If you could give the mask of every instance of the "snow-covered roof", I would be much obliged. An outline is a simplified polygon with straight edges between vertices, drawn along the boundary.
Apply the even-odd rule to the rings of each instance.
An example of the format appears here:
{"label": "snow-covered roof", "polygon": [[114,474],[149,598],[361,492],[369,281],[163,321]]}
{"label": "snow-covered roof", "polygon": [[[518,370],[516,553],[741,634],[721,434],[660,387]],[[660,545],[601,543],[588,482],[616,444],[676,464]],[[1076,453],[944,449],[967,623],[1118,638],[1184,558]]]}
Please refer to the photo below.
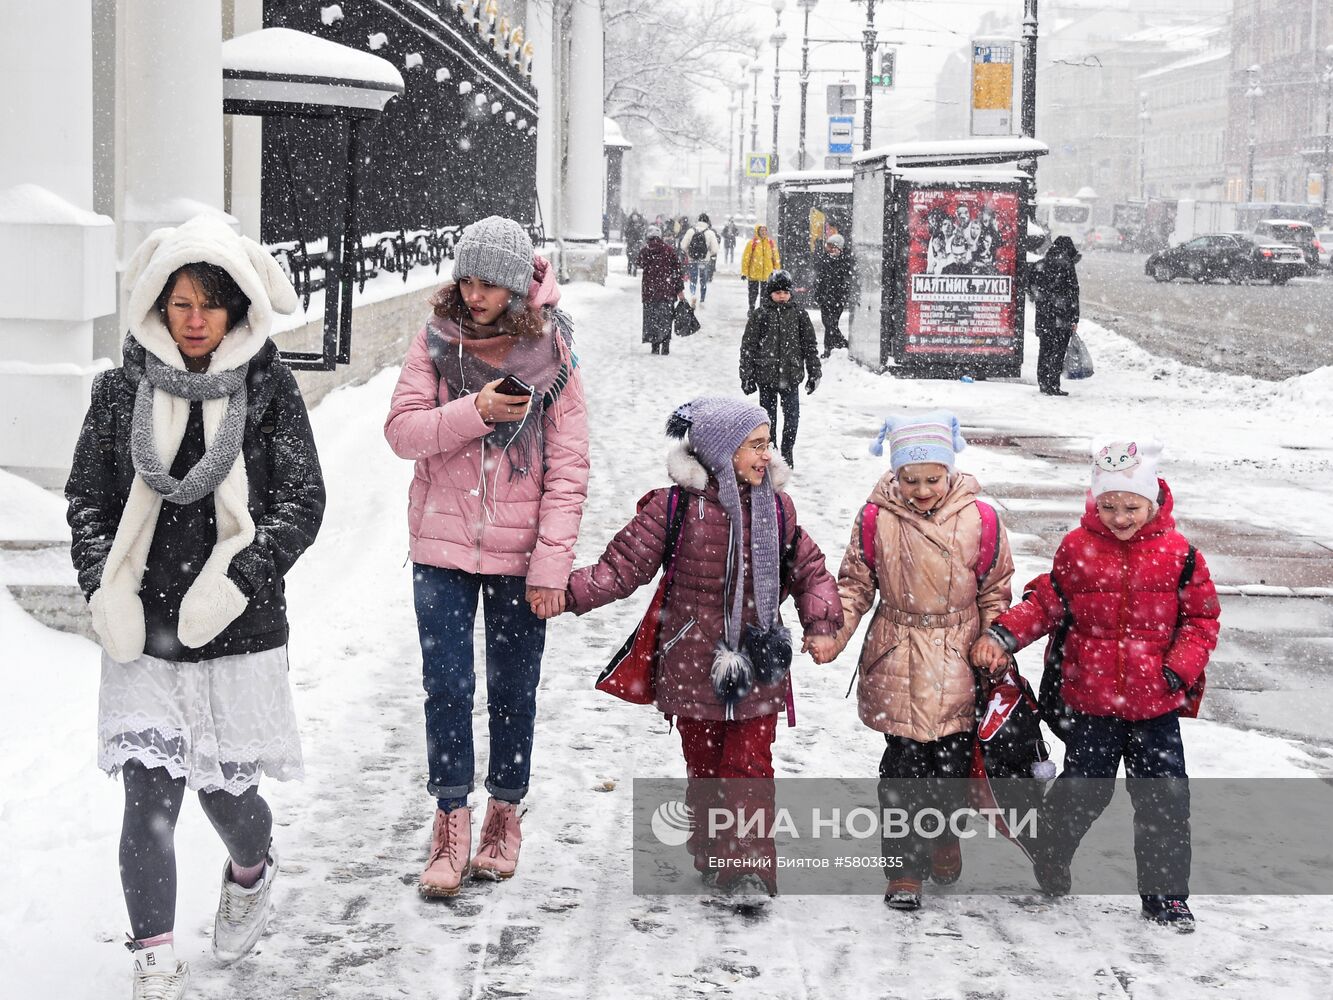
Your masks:
{"label": "snow-covered roof", "polygon": [[624,135],[618,123],[612,117],[604,117],[604,137],[603,141],[604,147],[629,149],[633,148],[633,144]]}
{"label": "snow-covered roof", "polygon": [[0,190],[0,223],[20,225],[26,224],[91,226],[114,225],[113,220],[107,216],[83,209],[44,187],[30,183],[24,183]]}
{"label": "snow-covered roof", "polygon": [[1050,151],[1048,145],[1036,139],[1018,136],[980,137],[895,143],[875,148],[856,155],[852,162],[859,163],[881,159],[903,166],[928,166],[936,164],[979,164],[1009,162],[1027,157],[1045,155]]}
{"label": "snow-covered roof", "polygon": [[849,191],[853,175],[851,168],[837,170],[782,171],[771,175],[766,179],[769,186],[780,185],[788,187],[798,187],[806,185],[823,187],[839,184],[846,184]]}
{"label": "snow-covered roof", "polygon": [[922,168],[900,168],[894,172],[896,177],[918,184],[934,183],[953,184],[976,182],[1009,182],[1026,180],[1027,176],[1025,172],[1015,169],[960,167],[926,167]]}
{"label": "snow-covered roof", "polygon": [[341,44],[287,28],[268,28],[234,37],[222,43],[222,63],[224,74],[261,75],[270,79],[299,80],[303,78],[323,82],[341,82],[371,89],[402,93],[404,89],[403,77],[397,68],[385,59]]}
{"label": "snow-covered roof", "polygon": [[1217,48],[1189,56],[1153,70],[1140,74],[1138,80],[1153,79],[1183,70],[1199,67],[1215,62],[1228,60],[1230,56],[1230,47]]}

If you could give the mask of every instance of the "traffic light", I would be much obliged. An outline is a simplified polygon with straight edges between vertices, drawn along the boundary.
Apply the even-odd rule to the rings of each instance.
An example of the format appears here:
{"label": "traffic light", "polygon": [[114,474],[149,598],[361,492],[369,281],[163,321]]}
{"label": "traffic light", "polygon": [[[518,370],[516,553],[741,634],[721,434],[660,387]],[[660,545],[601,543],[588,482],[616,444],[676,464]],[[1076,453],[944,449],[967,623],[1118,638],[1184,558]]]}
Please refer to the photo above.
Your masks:
{"label": "traffic light", "polygon": [[880,51],[878,73],[872,76],[872,84],[889,90],[894,87],[896,50],[891,48]]}

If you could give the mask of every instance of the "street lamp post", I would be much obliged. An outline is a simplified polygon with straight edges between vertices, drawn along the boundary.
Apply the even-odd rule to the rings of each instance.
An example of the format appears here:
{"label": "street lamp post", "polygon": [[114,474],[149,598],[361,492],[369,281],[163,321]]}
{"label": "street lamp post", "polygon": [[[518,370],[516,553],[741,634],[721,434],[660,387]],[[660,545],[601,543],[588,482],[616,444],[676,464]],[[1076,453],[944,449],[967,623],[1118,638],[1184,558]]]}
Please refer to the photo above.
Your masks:
{"label": "street lamp post", "polygon": [[802,63],[800,75],[800,112],[798,154],[798,169],[803,170],[808,169],[806,146],[807,112],[807,101],[809,77],[809,16],[819,0],[797,0],[804,13],[804,23],[802,45]]}
{"label": "street lamp post", "polygon": [[771,0],[771,5],[776,17],[775,30],[769,39],[774,51],[774,64],[772,106],[772,138],[770,162],[770,174],[778,170],[778,140],[780,100],[779,79],[780,50],[786,40],[786,35],[781,28],[781,15],[786,5],[786,0]]}
{"label": "street lamp post", "polygon": [[867,11],[866,27],[863,31],[863,47],[865,58],[864,98],[863,102],[863,151],[872,147],[874,57],[877,41],[877,34],[874,23],[875,0],[855,0],[855,2],[865,2]]}
{"label": "street lamp post", "polygon": [[734,171],[733,156],[735,149],[736,125],[736,113],[738,109],[737,92],[736,85],[730,85],[731,99],[728,106],[729,118],[729,133],[727,167],[727,193],[726,204],[730,210],[732,204],[733,184],[735,180]]}
{"label": "street lamp post", "polygon": [[[753,79],[753,93],[751,135],[750,148],[752,152],[758,148],[758,114],[759,78],[762,72],[762,67],[759,63],[756,53],[756,58],[750,69]],[[755,212],[755,182],[751,182],[749,202],[751,215]]]}
{"label": "street lamp post", "polygon": [[1148,99],[1146,94],[1141,94],[1140,99],[1140,111],[1138,117],[1140,131],[1139,152],[1139,198],[1146,201],[1146,137],[1147,129],[1151,119],[1148,109]]}
{"label": "street lamp post", "polygon": [[746,93],[750,86],[745,77],[751,63],[750,57],[741,57],[738,63],[741,72],[738,87],[739,97],[738,101],[740,117],[737,180],[737,193],[735,209],[737,214],[741,213],[744,194],[746,173],[745,166],[746,162],[745,123]]}
{"label": "street lamp post", "polygon": [[1264,95],[1259,80],[1260,67],[1256,64],[1248,67],[1246,97],[1248,101],[1247,162],[1245,184],[1245,203],[1253,202],[1254,175],[1256,151],[1256,101]]}
{"label": "street lamp post", "polygon": [[1326,217],[1325,224],[1329,221],[1327,217],[1330,202],[1329,189],[1331,182],[1330,175],[1333,171],[1333,158],[1331,160],[1330,141],[1333,136],[1333,43],[1325,48],[1326,65],[1323,77],[1325,88],[1325,125],[1323,139],[1323,159],[1322,204]]}

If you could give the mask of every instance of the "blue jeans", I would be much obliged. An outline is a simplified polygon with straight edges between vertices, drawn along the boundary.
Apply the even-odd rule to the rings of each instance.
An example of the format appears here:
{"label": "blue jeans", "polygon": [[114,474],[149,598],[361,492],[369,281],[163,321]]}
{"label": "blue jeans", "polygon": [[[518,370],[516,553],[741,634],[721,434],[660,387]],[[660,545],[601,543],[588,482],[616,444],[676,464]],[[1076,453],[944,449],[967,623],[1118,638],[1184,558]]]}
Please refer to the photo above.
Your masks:
{"label": "blue jeans", "polygon": [[1075,714],[1067,739],[1064,769],[1045,796],[1038,816],[1039,852],[1054,861],[1068,865],[1084,835],[1113,798],[1117,768],[1123,757],[1127,776],[1126,786],[1134,809],[1134,843],[1139,894],[1187,898],[1192,855],[1190,821],[1190,795],[1178,715],[1173,712],[1153,719],[1131,722],[1117,718]]}
{"label": "blue jeans", "polygon": [[535,722],[536,698],[545,638],[546,623],[532,613],[526,599],[526,582],[523,577],[474,574],[414,563],[414,598],[422,650],[429,790],[438,800],[465,798],[475,785],[472,718],[475,684],[473,634],[479,591],[484,603],[490,753],[485,787],[494,798],[517,803],[527,793]]}
{"label": "blue jeans", "polygon": [[698,294],[701,301],[706,300],[706,296],[710,269],[707,259],[698,261],[690,261],[689,266],[689,273],[690,295],[694,296],[697,285],[699,290]]}

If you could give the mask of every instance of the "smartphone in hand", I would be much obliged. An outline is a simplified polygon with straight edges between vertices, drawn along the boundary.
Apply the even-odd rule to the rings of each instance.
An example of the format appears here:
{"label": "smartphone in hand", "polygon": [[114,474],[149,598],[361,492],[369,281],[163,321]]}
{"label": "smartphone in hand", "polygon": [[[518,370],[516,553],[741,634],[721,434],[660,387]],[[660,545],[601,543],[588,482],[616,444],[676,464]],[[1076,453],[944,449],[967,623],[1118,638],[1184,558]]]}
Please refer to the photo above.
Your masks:
{"label": "smartphone in hand", "polygon": [[509,374],[495,387],[494,391],[499,394],[511,396],[531,397],[535,388],[513,374]]}

